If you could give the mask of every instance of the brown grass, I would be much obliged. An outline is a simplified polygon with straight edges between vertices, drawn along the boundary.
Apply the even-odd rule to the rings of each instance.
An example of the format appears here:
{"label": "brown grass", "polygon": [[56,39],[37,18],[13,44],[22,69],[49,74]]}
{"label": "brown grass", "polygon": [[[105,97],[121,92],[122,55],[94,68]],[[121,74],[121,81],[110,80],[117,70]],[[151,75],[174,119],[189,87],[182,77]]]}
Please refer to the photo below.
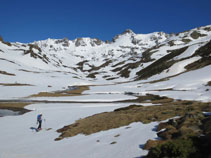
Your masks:
{"label": "brown grass", "polygon": [[34,86],[29,84],[13,83],[0,83],[1,86]]}
{"label": "brown grass", "polygon": [[211,82],[210,80],[207,84],[207,86],[211,86]]}
{"label": "brown grass", "polygon": [[12,76],[15,76],[15,74],[9,73],[5,71],[1,71],[0,69],[0,74]]}
{"label": "brown grass", "polygon": [[131,106],[114,110],[113,112],[106,112],[94,115],[77,121],[73,124],[66,126],[61,129],[57,130],[62,134],[55,140],[60,140],[66,137],[71,137],[81,133],[87,135],[98,132],[120,127],[122,126],[126,126],[134,122],[151,123],[149,122],[165,120],[176,116],[181,116],[188,112],[193,111],[211,111],[211,103],[205,103],[190,101],[176,101],[172,99],[168,98],[154,100],[154,103],[159,103],[162,105],[150,106],[145,107],[143,106],[131,105]]}
{"label": "brown grass", "polygon": [[31,103],[23,103],[19,102],[21,103],[15,102],[14,103],[12,102],[7,103],[9,102],[0,102],[0,109],[6,109],[14,111],[17,111],[21,113],[19,114],[22,114],[31,111],[23,108]]}
{"label": "brown grass", "polygon": [[89,90],[89,86],[78,86],[78,89],[72,90],[59,91],[53,92],[40,92],[40,93],[29,96],[30,97],[56,97],[71,96],[75,96],[82,95],[82,91],[83,92],[87,90]]}

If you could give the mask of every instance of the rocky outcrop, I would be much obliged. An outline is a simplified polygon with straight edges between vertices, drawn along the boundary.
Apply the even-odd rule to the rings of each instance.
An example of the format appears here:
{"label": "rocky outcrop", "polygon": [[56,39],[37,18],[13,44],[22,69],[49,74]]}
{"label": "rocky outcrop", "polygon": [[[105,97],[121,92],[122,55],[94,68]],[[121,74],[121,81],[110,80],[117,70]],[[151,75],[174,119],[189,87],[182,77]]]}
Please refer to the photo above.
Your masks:
{"label": "rocky outcrop", "polygon": [[210,157],[211,155],[211,151],[209,150],[211,143],[211,116],[208,116],[204,115],[200,112],[195,111],[195,112],[186,113],[185,115],[177,119],[171,119],[166,123],[162,123],[157,127],[160,129],[165,129],[157,134],[163,139],[161,140],[149,140],[145,145],[145,149],[146,149],[150,150],[147,156],[145,157],[150,158],[152,158],[157,157],[155,158],[168,157],[182,157],[186,158],[193,157],[195,158],[200,157]]}
{"label": "rocky outcrop", "polygon": [[86,46],[88,45],[84,42],[83,38],[77,38],[75,42],[75,46],[77,47],[82,46]]}
{"label": "rocky outcrop", "polygon": [[63,38],[65,39],[62,39],[55,41],[55,44],[59,44],[62,43],[62,46],[67,47],[69,47],[70,44],[68,38]]}

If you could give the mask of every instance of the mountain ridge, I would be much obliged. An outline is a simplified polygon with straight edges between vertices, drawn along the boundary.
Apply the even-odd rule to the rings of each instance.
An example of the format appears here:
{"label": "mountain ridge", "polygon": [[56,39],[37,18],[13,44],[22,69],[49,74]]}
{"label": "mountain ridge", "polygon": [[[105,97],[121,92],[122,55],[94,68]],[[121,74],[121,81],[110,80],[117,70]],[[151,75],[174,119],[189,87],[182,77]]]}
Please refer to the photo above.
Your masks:
{"label": "mountain ridge", "polygon": [[[65,39],[49,39],[26,44],[22,43],[13,43],[5,42],[1,37],[0,46],[0,73],[1,77],[0,82],[2,84],[6,82],[27,84],[44,87],[48,84],[52,86],[55,82],[59,82],[58,87],[52,90],[57,90],[67,86],[69,84],[68,80],[71,80],[71,84],[85,83],[86,84],[97,84],[102,83],[104,84],[141,81],[153,83],[173,79],[192,70],[199,70],[210,65],[209,59],[210,53],[211,25],[208,25],[180,33],[174,34],[167,34],[163,32],[157,32],[146,34],[136,34],[131,30],[127,30],[113,38],[113,40],[109,42],[105,42],[95,38],[77,38],[73,40]],[[49,83],[41,83],[43,78],[48,78]],[[31,76],[30,79],[24,78],[21,76]],[[37,78],[37,81],[32,80],[33,77]],[[61,83],[62,79],[64,79],[65,83]]]}

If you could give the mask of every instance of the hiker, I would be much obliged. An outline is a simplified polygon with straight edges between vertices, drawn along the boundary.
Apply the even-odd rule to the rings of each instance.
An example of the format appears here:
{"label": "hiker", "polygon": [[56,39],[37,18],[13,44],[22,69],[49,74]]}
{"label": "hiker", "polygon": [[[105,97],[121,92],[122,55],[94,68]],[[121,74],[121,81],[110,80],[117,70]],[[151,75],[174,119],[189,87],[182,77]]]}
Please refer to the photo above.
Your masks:
{"label": "hiker", "polygon": [[42,124],[42,113],[41,113],[37,115],[37,124],[39,124],[37,129],[39,130],[43,129],[41,128]]}

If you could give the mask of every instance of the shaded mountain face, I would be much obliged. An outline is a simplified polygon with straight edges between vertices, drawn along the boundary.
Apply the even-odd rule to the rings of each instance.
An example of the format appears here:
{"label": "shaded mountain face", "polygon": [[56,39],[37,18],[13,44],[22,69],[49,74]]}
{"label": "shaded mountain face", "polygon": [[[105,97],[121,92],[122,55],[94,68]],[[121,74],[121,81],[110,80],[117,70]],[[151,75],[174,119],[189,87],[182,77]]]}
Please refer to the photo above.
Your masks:
{"label": "shaded mountain face", "polygon": [[[167,34],[163,32],[156,32],[148,34],[135,34],[132,30],[128,30],[114,37],[112,41],[108,41],[104,42],[99,39],[83,38],[78,38],[74,40],[62,39],[49,39],[26,44],[24,43],[9,43],[0,38],[0,75],[8,78],[8,74],[12,74],[16,76],[21,76],[22,73],[30,75],[30,73],[38,74],[43,73],[47,74],[53,72],[64,74],[68,77],[80,80],[99,81],[113,82],[146,80],[153,81],[158,81],[168,79],[177,75],[205,67],[211,64],[210,60],[211,42],[211,26],[206,26],[193,29],[182,33],[172,34]],[[17,78],[15,79],[11,77],[9,80],[19,82]]]}

